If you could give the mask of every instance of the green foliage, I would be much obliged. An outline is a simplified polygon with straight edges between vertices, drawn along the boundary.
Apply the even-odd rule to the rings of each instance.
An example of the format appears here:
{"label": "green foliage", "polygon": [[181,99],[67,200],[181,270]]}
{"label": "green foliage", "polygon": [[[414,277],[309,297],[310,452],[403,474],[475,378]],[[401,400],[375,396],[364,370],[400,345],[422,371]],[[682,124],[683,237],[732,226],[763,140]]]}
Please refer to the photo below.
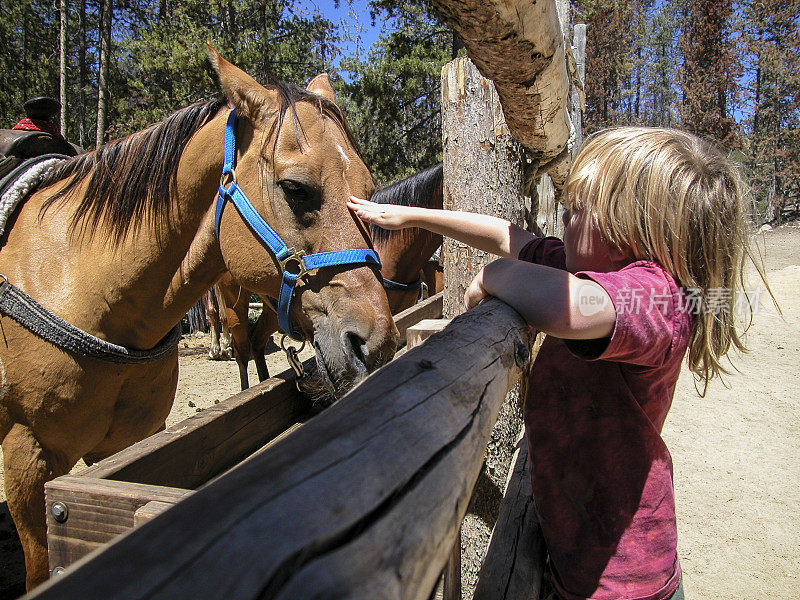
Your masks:
{"label": "green foliage", "polygon": [[751,115],[744,123],[747,133],[746,145],[757,198],[765,207],[764,218],[770,221],[780,221],[782,208],[800,202],[800,15],[795,2],[788,0],[763,0],[745,2],[742,37],[747,51],[746,66],[749,84],[745,88],[748,99],[753,108]]}
{"label": "green foliage", "polygon": [[58,97],[58,70],[51,68],[58,63],[58,19],[52,1],[26,0],[17,2],[3,1],[0,5],[0,72],[2,76],[2,91],[0,95],[0,128],[13,126],[20,118],[24,117],[23,104],[29,98],[42,95]]}
{"label": "green foliage", "polygon": [[[208,40],[229,60],[264,83],[273,76],[297,83],[307,82],[316,74],[330,69],[334,57],[337,38],[335,27],[329,20],[299,13],[291,1],[247,0],[236,2],[229,0],[184,0],[167,3],[144,0],[131,9],[136,27],[130,34],[117,40],[115,51],[116,61],[112,96],[114,103],[111,132],[116,136],[136,131],[164,117],[178,108],[220,94],[209,68],[203,41]],[[157,14],[157,19],[135,18],[147,14]]]}
{"label": "green foliage", "polygon": [[341,69],[350,73],[350,80],[338,83],[341,92],[339,96],[347,110],[351,127],[369,166],[379,184],[385,184],[416,172],[441,160],[440,76],[443,65],[451,59],[453,34],[437,21],[422,6],[387,2],[372,2],[374,14],[392,22],[393,32],[381,36],[364,61],[354,57],[342,60]]}
{"label": "green foliage", "polygon": [[[380,185],[399,179],[441,160],[440,69],[453,55],[454,35],[434,17],[426,1],[370,0],[369,18],[382,25],[384,33],[373,47],[342,57],[339,50],[347,40],[363,47],[351,34],[356,18],[338,25],[305,8],[308,0],[114,0],[108,138],[121,136],[158,121],[176,109],[220,94],[205,56],[204,41],[209,40],[227,58],[263,82],[271,76],[301,84],[321,72],[328,71],[366,161]],[[767,221],[779,218],[781,208],[800,199],[800,13],[794,0],[575,0],[572,21],[588,23],[585,131],[623,123],[680,127],[715,138],[739,150],[752,177],[755,194]],[[23,116],[23,102],[36,95],[58,96],[59,23],[56,0],[11,0],[0,3],[0,127],[9,127]],[[67,128],[70,139],[91,146],[97,111],[98,16],[100,0],[68,0]],[[341,57],[338,72],[332,65]]]}

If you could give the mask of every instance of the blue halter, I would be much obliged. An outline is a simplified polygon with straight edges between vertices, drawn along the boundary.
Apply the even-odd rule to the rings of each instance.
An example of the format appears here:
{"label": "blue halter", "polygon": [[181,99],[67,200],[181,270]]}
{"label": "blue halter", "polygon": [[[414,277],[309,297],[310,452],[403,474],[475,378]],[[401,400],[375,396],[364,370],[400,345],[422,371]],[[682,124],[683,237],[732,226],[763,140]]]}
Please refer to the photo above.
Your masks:
{"label": "blue halter", "polygon": [[[280,237],[254,208],[237,183],[234,169],[236,157],[236,111],[232,109],[226,123],[224,159],[215,216],[215,230],[219,238],[221,218],[226,202],[230,201],[259,240],[267,247],[277,260],[282,271],[282,279],[278,301],[270,299],[277,313],[280,327],[283,332],[295,339],[300,340],[301,333],[292,327],[290,315],[294,289],[298,280],[310,271],[323,267],[347,265],[351,268],[368,265],[380,268],[381,264],[378,256],[373,250],[365,249],[337,250],[306,255],[304,251],[288,247]],[[224,181],[229,175],[230,183],[226,189]],[[290,264],[294,264],[293,273],[286,269]]]}

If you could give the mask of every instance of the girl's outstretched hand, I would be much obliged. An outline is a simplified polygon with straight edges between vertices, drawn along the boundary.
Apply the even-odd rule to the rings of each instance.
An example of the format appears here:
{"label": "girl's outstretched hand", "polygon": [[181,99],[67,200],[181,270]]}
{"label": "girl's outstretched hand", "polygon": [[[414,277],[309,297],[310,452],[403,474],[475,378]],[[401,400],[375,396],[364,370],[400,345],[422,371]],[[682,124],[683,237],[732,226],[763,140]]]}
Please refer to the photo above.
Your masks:
{"label": "girl's outstretched hand", "polygon": [[352,196],[347,202],[347,206],[356,213],[359,218],[366,222],[374,224],[384,229],[391,230],[401,229],[405,227],[410,227],[413,209],[407,207],[389,204],[380,204]]}

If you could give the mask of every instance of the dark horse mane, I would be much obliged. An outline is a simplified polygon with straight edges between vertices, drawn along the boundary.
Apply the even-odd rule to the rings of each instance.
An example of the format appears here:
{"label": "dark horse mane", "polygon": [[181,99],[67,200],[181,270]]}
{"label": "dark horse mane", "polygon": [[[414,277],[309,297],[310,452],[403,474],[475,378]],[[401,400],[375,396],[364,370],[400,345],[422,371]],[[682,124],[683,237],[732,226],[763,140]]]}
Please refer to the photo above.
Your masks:
{"label": "dark horse mane", "polygon": [[[102,222],[109,227],[112,238],[117,242],[133,227],[140,225],[146,219],[156,222],[167,217],[181,154],[192,135],[218,113],[225,105],[223,98],[197,103],[177,111],[163,121],[141,131],[111,142],[91,152],[68,159],[49,173],[38,187],[43,188],[71,177],[68,183],[44,202],[39,216],[61,199],[65,202],[84,179],[90,177],[86,193],[74,213],[71,227],[91,236]],[[280,132],[287,110],[291,108],[296,130],[299,125],[296,114],[295,103],[306,100],[316,105],[320,113],[334,119],[358,153],[358,148],[340,108],[334,103],[293,84],[274,81],[270,83],[279,93],[281,100],[273,132]]]}
{"label": "dark horse mane", "polygon": [[[391,204],[414,207],[429,208],[436,188],[442,184],[443,174],[443,163],[438,163],[406,178],[393,183],[386,187],[375,191],[371,199],[375,203]],[[406,229],[396,230],[387,230],[370,223],[370,233],[373,241],[384,243],[394,236],[402,236]]]}

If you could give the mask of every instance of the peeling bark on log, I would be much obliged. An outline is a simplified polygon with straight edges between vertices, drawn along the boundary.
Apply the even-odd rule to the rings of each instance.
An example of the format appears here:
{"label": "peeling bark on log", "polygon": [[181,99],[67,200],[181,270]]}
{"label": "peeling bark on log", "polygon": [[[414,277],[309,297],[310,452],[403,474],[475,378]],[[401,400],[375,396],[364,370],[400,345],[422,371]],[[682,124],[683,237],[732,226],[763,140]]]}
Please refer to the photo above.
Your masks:
{"label": "peeling bark on log", "polygon": [[457,33],[465,45],[468,54],[483,76],[493,81],[497,89],[508,126],[514,136],[540,165],[540,170],[554,171],[552,177],[557,184],[565,178],[570,159],[567,148],[570,132],[568,104],[570,85],[567,69],[564,40],[554,0],[432,0],[433,7]]}

